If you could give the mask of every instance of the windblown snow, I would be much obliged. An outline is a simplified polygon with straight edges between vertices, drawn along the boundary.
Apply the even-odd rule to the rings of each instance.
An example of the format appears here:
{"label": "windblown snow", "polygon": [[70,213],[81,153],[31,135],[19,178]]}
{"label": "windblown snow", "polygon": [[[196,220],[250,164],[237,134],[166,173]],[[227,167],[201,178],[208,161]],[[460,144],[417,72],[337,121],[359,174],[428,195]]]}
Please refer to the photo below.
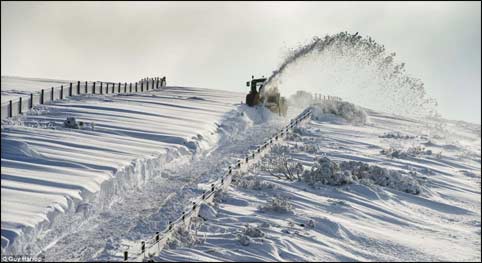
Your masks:
{"label": "windblown snow", "polygon": [[[366,109],[345,101],[327,101],[314,104],[312,119],[294,130],[264,158],[245,173],[235,178],[228,191],[218,195],[211,205],[202,205],[198,219],[186,229],[180,229],[159,255],[151,259],[158,261],[391,261],[480,261],[481,222],[481,126],[475,124],[437,119],[409,118]],[[2,122],[1,173],[1,208],[2,254],[24,254],[41,255],[51,261],[121,261],[124,251],[140,250],[141,241],[151,238],[156,231],[161,231],[215,180],[226,172],[226,168],[273,134],[303,109],[291,104],[288,118],[279,117],[262,107],[251,108],[241,104],[244,94],[189,87],[166,87],[144,93],[74,97],[39,107],[23,116]],[[69,116],[85,124],[79,129],[65,128],[62,123]]]}
{"label": "windblown snow", "polygon": [[[110,96],[81,96],[38,107],[24,116],[13,120],[7,120],[2,123],[1,172],[1,204],[2,250],[8,252],[34,252],[43,246],[43,236],[56,224],[64,224],[55,218],[60,214],[84,213],[89,210],[106,211],[118,199],[137,188],[142,188],[150,177],[156,176],[167,163],[182,156],[191,156],[202,149],[209,148],[216,140],[218,126],[227,113],[235,108],[235,103],[241,102],[242,94],[194,88],[169,87],[158,91],[134,94]],[[68,117],[75,117],[77,121],[82,121],[86,124],[80,129],[64,128],[63,121]]]}
{"label": "windblown snow", "polygon": [[[162,251],[155,261],[357,261],[480,261],[481,220],[480,207],[480,126],[459,122],[447,122],[441,126],[432,120],[411,119],[372,111],[365,112],[369,122],[364,125],[354,124],[341,117],[348,112],[323,113],[323,109],[333,106],[322,105],[309,123],[290,134],[283,144],[276,146],[264,160],[250,169],[248,173],[235,179],[229,191],[217,197],[215,202],[201,210],[202,222],[192,225],[189,239],[184,234],[173,241],[170,248]],[[383,154],[383,150],[391,147],[403,151],[417,147],[424,150],[412,151],[410,155],[394,157]]]}

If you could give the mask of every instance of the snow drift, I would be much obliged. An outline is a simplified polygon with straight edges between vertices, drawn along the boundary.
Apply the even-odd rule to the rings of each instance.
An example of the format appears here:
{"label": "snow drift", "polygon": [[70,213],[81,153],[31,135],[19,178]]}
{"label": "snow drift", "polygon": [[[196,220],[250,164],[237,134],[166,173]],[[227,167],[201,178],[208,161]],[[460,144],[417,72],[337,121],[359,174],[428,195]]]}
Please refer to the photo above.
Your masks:
{"label": "snow drift", "polygon": [[332,115],[340,117],[353,124],[362,125],[367,122],[367,115],[364,110],[350,102],[343,101],[329,100],[325,100],[312,106],[311,108],[313,112],[312,115],[312,119],[318,120],[327,119]]}

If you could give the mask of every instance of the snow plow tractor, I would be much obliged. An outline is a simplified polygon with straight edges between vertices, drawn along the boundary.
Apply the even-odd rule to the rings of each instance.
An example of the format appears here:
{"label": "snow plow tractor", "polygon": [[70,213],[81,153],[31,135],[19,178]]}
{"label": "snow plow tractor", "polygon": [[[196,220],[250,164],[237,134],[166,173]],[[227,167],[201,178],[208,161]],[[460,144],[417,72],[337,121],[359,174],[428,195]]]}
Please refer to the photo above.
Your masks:
{"label": "snow plow tractor", "polygon": [[254,76],[252,76],[252,80],[247,82],[245,86],[250,87],[250,92],[246,96],[246,104],[252,107],[260,104],[264,106],[273,112],[277,113],[281,116],[286,116],[287,110],[287,103],[285,98],[281,96],[279,92],[276,87],[268,90],[264,90],[264,85],[266,81],[266,78],[262,78],[254,79]]}

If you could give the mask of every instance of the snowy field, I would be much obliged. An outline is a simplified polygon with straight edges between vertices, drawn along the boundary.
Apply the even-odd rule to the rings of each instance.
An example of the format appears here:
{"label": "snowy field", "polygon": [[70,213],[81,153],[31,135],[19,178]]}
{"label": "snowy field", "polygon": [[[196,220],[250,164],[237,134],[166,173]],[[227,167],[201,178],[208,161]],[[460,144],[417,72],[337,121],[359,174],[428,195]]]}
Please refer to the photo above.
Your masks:
{"label": "snowy field", "polygon": [[[397,261],[480,261],[481,222],[481,126],[463,122],[405,118],[358,108],[343,102],[315,106],[312,120],[295,130],[260,163],[250,168],[247,174],[235,178],[228,192],[217,196],[213,205],[201,207],[200,217],[188,230],[181,230],[155,260],[160,261]],[[42,106],[22,117],[2,122],[1,199],[2,254],[23,253],[43,256],[50,261],[120,261],[125,250],[131,249],[167,226],[169,221],[177,218],[212,182],[226,172],[226,168],[273,134],[305,108],[291,107],[287,118],[276,116],[262,107],[250,108],[240,104],[246,94],[186,87],[167,87],[161,90],[134,94],[80,96]],[[73,117],[85,123],[81,129],[65,129],[62,124],[66,117]]]}
{"label": "snowy field", "polygon": [[43,89],[47,89],[53,87],[59,87],[60,85],[64,85],[74,81],[60,80],[49,79],[31,78],[15,77],[5,76],[1,76],[1,104],[5,103],[10,100],[15,99],[19,97],[26,97],[33,93],[35,94],[40,92]]}
{"label": "snowy field", "polygon": [[[111,96],[80,96],[38,107],[33,111],[17,119],[2,121],[1,148],[1,206],[2,252],[25,252],[34,253],[71,227],[61,215],[69,216],[82,214],[81,219],[88,216],[89,211],[107,211],[112,203],[138,188],[142,188],[151,177],[157,175],[166,164],[175,159],[190,158],[196,153],[211,147],[216,142],[218,125],[242,98],[242,94],[193,88],[166,87],[162,90],[143,93]],[[66,117],[74,117],[85,124],[81,129],[70,129],[62,126]]]}
{"label": "snowy field", "polygon": [[481,215],[480,125],[473,125],[462,122],[448,122],[442,126],[428,120],[416,120],[368,111],[368,124],[354,125],[339,117],[329,114],[315,114],[313,120],[290,135],[283,145],[274,149],[262,163],[250,169],[249,173],[236,179],[228,192],[217,197],[213,205],[201,208],[199,223],[191,226],[191,232],[179,231],[177,238],[170,243],[170,249],[163,250],[156,261],[404,261],[480,261]]}

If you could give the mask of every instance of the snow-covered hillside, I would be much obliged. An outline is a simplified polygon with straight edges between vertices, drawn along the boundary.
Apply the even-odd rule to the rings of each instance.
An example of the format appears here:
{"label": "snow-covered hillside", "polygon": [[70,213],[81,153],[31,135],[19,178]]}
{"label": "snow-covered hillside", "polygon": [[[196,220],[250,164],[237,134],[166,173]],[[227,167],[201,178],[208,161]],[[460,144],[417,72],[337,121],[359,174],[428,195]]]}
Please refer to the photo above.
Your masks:
{"label": "snow-covered hillside", "polygon": [[74,81],[62,80],[51,79],[33,78],[15,77],[7,76],[1,76],[1,100],[2,104],[8,101],[16,98],[30,95],[30,93],[37,93],[44,89],[48,89],[52,87],[57,87],[61,85],[65,85]]}
{"label": "snow-covered hillside", "polygon": [[442,125],[430,120],[408,119],[368,110],[368,124],[355,125],[333,114],[314,114],[312,121],[290,135],[284,144],[274,148],[262,163],[251,168],[248,174],[237,178],[227,193],[218,196],[212,206],[204,206],[199,214],[203,219],[193,226],[191,232],[180,231],[175,239],[170,242],[171,248],[163,250],[155,261],[419,261],[480,261],[481,222],[481,175],[480,126],[459,122],[448,122]]}
{"label": "snow-covered hillside", "polygon": [[[200,216],[189,230],[180,230],[155,260],[184,261],[246,261],[250,260],[275,261],[431,260],[458,261],[465,260],[480,261],[481,222],[481,126],[463,122],[407,118],[360,108],[345,102],[329,102],[314,106],[311,120],[291,133],[259,163],[249,168],[247,173],[235,178],[228,191],[216,196],[214,204],[201,206]],[[262,107],[248,107],[242,104],[244,94],[196,88],[167,87],[159,90],[133,94],[80,96],[42,106],[22,117],[2,122],[2,189],[2,254],[22,253],[43,256],[50,261],[121,261],[124,251],[139,251],[141,242],[167,227],[169,221],[176,219],[210,184],[226,172],[226,168],[273,134],[304,108],[291,106],[287,118],[279,117]],[[68,116],[84,122],[82,129],[66,129],[62,124]]]}
{"label": "snow-covered hillside", "polygon": [[[111,204],[134,189],[143,187],[150,177],[156,176],[163,167],[172,160],[186,158],[190,159],[193,154],[213,146],[217,139],[218,125],[242,98],[242,94],[194,88],[168,87],[161,90],[127,95],[103,96],[80,96],[38,107],[21,118],[2,121],[1,148],[1,208],[2,250],[6,252],[34,252],[52,241],[48,234],[55,225],[59,233],[70,227],[63,216],[78,215],[92,210],[99,211],[108,210]],[[80,130],[62,127],[66,117],[74,117],[85,124]],[[57,233],[51,238],[58,238]]]}

